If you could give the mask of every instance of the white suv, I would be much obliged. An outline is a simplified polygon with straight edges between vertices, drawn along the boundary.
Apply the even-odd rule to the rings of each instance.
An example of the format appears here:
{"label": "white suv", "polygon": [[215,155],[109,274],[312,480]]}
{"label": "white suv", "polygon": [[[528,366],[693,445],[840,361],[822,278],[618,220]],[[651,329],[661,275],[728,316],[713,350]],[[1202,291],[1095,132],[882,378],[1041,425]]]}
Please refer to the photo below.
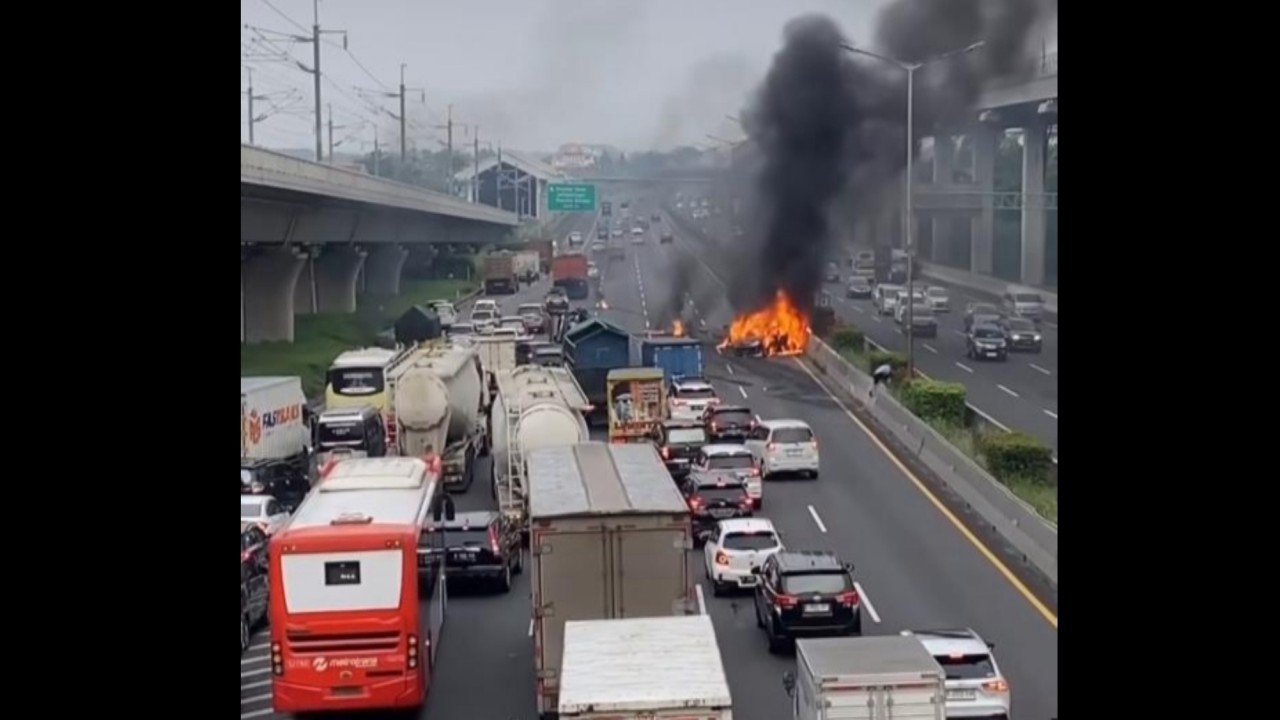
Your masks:
{"label": "white suv", "polygon": [[986,642],[971,628],[955,629],[902,631],[902,635],[916,637],[944,670],[946,694],[946,718],[1009,718],[1011,709],[1010,688],[992,653],[994,646]]}
{"label": "white suv", "polygon": [[897,303],[899,292],[905,290],[902,286],[887,284],[877,284],[873,292],[873,304],[877,309],[880,315],[891,315]]}
{"label": "white suv", "polygon": [[811,478],[817,478],[820,470],[820,458],[816,436],[808,424],[800,419],[764,420],[749,434],[745,444],[757,461],[763,478],[780,473],[799,473]]}
{"label": "white suv", "polygon": [[718,597],[731,588],[753,588],[759,581],[759,576],[752,571],[761,567],[768,557],[782,550],[783,546],[778,534],[771,521],[766,518],[752,518],[721,519],[704,545],[704,561],[706,576],[712,584],[713,594]]}
{"label": "white suv", "polygon": [[708,406],[720,402],[713,386],[705,380],[699,379],[678,379],[672,383],[669,394],[669,408],[672,419],[681,419],[700,420]]}

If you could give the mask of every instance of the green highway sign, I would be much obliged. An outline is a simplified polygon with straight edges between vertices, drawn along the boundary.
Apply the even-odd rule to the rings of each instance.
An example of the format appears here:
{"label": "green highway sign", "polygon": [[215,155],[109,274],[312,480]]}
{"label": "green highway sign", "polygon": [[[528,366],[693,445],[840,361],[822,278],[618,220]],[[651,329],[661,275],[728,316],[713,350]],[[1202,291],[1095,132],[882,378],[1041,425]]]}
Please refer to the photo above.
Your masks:
{"label": "green highway sign", "polygon": [[597,205],[597,195],[596,188],[593,184],[573,183],[559,183],[547,185],[547,210],[555,212],[595,212]]}

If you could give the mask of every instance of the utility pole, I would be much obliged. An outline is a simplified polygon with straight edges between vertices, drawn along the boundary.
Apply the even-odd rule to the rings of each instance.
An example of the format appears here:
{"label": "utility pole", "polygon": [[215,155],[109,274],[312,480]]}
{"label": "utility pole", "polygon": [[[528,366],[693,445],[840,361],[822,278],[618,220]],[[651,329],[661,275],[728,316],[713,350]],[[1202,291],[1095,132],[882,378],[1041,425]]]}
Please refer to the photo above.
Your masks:
{"label": "utility pole", "polygon": [[452,104],[449,104],[447,108],[447,179],[447,186],[451,195],[455,194],[455,186],[453,177],[454,171],[453,138]]}
{"label": "utility pole", "polygon": [[497,208],[503,211],[502,182],[503,177],[502,160],[502,149],[501,140],[497,144],[497,164],[495,167],[495,183],[497,199]]}
{"label": "utility pole", "polygon": [[398,92],[389,92],[360,87],[355,88],[359,93],[379,96],[398,100],[399,108],[399,114],[383,110],[400,122],[400,151],[401,169],[403,169],[407,153],[407,121],[406,102],[407,92],[411,91],[419,93],[421,102],[425,102],[425,90],[421,88],[410,88],[405,86],[405,71],[407,64],[401,62],[400,71],[400,79]]}
{"label": "utility pole", "polygon": [[255,144],[254,128],[256,119],[254,109],[254,104],[255,100],[264,100],[269,98],[265,95],[255,95],[253,91],[252,73],[252,69],[248,67],[248,88],[247,92],[248,104],[248,111],[247,115],[248,127],[248,138],[250,146]]}
{"label": "utility pole", "polygon": [[318,8],[319,0],[313,0],[313,21],[312,32],[310,36],[288,35],[293,41],[303,43],[311,43],[313,47],[313,64],[311,68],[299,62],[294,61],[298,68],[313,75],[314,108],[315,124],[315,153],[317,162],[323,161],[323,129],[322,106],[321,40],[322,35],[329,34],[341,34],[343,38],[343,50],[347,49],[348,41],[346,30],[321,30],[318,14]]}
{"label": "utility pole", "polygon": [[380,149],[378,137],[378,130],[377,125],[375,122],[374,127],[374,177],[380,177]]}
{"label": "utility pole", "polygon": [[479,203],[479,190],[478,171],[479,161],[478,157],[479,149],[479,127],[477,123],[474,128],[473,151],[473,176],[471,181],[472,189],[472,203]]}

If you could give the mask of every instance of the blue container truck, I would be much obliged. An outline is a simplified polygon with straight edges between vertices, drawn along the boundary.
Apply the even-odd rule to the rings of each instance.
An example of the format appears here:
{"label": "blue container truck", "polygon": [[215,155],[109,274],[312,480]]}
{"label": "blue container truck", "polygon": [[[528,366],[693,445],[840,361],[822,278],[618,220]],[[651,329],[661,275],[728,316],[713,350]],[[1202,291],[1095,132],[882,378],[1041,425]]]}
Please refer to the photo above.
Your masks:
{"label": "blue container truck", "polygon": [[594,407],[587,420],[594,425],[607,422],[607,378],[609,371],[630,366],[631,337],[625,330],[602,319],[595,318],[567,329],[563,341],[566,364]]}
{"label": "blue container truck", "polygon": [[701,378],[704,370],[701,342],[695,339],[667,337],[653,337],[640,340],[640,365],[648,367],[662,368],[667,384],[678,378]]}

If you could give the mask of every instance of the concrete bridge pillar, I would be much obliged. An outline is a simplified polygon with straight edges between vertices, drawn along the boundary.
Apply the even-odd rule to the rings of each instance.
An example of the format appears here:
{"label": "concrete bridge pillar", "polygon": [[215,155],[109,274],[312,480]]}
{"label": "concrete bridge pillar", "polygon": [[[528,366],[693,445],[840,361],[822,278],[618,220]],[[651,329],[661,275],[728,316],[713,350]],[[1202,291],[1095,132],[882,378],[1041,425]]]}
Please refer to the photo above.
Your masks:
{"label": "concrete bridge pillar", "polygon": [[995,229],[995,206],[994,183],[997,154],[1001,128],[989,123],[979,123],[974,129],[974,173],[981,199],[981,207],[975,225],[970,247],[970,272],[990,276],[993,271],[993,249]]}
{"label": "concrete bridge pillar", "polygon": [[402,270],[409,252],[402,247],[394,245],[377,246],[371,250],[364,263],[363,291],[369,295],[386,296],[395,296],[399,294]]}
{"label": "concrete bridge pillar", "polygon": [[305,260],[290,249],[273,248],[252,254],[241,263],[242,303],[242,342],[251,343],[280,341],[292,342],[294,338],[294,304],[295,288]]}
{"label": "concrete bridge pillar", "polygon": [[1046,220],[1044,206],[1045,178],[1048,134],[1046,123],[1038,119],[1025,128],[1023,151],[1021,261],[1021,283],[1037,287],[1044,283],[1046,249]]}
{"label": "concrete bridge pillar", "polygon": [[356,311],[356,280],[366,260],[366,252],[349,246],[341,246],[334,248],[326,248],[325,252],[311,262],[315,293],[317,311],[323,313],[351,313]]}
{"label": "concrete bridge pillar", "polygon": [[318,246],[308,250],[307,256],[303,258],[303,262],[294,291],[293,309],[295,315],[309,315],[318,312],[317,306],[316,277],[316,258],[320,251]]}
{"label": "concrete bridge pillar", "polygon": [[955,147],[952,135],[948,133],[941,133],[933,137],[933,184],[945,188],[953,185],[953,176],[954,154]]}

